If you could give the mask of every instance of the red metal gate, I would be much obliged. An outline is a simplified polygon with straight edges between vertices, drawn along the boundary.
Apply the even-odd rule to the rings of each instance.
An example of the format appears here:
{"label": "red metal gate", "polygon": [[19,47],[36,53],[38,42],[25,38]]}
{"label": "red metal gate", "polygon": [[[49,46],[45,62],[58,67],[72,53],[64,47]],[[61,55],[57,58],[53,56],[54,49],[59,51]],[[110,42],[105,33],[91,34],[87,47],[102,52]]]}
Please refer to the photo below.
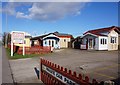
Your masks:
{"label": "red metal gate", "polygon": [[67,70],[67,68],[60,67],[60,66],[49,61],[41,58],[41,63],[40,61],[41,65],[40,78],[42,82],[46,85],[98,85],[98,83],[94,78],[90,84],[89,79],[88,75],[87,77],[86,75],[84,79],[83,79],[81,74],[77,75],[76,72],[72,72],[71,70]]}

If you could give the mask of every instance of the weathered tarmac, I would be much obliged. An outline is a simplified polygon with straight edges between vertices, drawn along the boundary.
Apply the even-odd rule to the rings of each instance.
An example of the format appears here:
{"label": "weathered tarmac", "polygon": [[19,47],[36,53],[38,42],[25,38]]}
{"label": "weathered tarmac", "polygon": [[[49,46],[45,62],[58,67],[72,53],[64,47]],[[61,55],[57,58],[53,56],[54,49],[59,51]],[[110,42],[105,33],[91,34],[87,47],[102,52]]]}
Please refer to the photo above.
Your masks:
{"label": "weathered tarmac", "polygon": [[[60,49],[62,50],[57,50],[54,52],[48,55],[42,56],[43,58],[53,62],[54,63],[59,64],[59,65],[72,70],[72,71],[76,71],[79,75],[80,72],[83,76],[87,75],[91,79],[95,78],[96,79],[99,81],[103,81],[116,79],[118,76],[118,68],[120,65],[119,63],[118,65],[118,51],[88,51],[84,50],[68,49]],[[22,59],[14,60],[9,60],[12,68],[13,74],[14,77],[16,82],[21,83],[41,83],[41,81],[37,79],[34,69],[34,67],[40,68],[40,57],[35,57],[31,58]],[[79,69],[82,68],[84,69]]]}

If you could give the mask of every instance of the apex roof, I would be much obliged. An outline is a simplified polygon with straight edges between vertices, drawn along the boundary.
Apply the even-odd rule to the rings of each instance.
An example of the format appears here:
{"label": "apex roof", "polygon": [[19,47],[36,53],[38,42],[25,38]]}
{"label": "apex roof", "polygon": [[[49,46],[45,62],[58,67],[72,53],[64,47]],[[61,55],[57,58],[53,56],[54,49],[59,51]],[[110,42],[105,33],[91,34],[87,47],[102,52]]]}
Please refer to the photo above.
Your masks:
{"label": "apex roof", "polygon": [[120,33],[120,27],[115,26],[111,26],[111,27],[102,28],[93,30],[90,30],[84,33],[84,35],[88,33],[91,33],[98,36],[106,36],[106,35],[102,33],[108,33],[112,31],[113,30],[118,31],[116,32]]}
{"label": "apex roof", "polygon": [[42,39],[42,38],[47,36],[51,34],[53,34],[59,37],[62,36],[71,36],[73,35],[62,33],[60,33],[56,31],[56,32],[51,33],[39,36],[38,36],[31,38],[31,40]]}

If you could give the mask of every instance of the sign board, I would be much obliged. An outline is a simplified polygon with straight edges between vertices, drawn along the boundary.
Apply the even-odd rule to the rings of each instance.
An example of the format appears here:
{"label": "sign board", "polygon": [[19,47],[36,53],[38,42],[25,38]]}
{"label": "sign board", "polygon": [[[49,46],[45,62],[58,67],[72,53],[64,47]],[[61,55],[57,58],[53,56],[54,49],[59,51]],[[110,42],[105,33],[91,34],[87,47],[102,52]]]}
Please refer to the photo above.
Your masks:
{"label": "sign board", "polygon": [[15,31],[14,30],[11,34],[11,56],[13,56],[13,43],[16,44],[20,43],[23,44],[23,56],[25,53],[24,48],[24,44],[25,32]]}
{"label": "sign board", "polygon": [[86,46],[87,45],[81,45],[81,49],[87,49]]}
{"label": "sign board", "polygon": [[68,85],[80,85],[78,84],[72,80],[66,77],[52,69],[44,65],[42,65],[42,70],[46,72],[54,77],[60,81],[67,84]]}
{"label": "sign board", "polygon": [[24,32],[12,32],[12,42],[15,43],[24,43],[24,39],[25,37]]}

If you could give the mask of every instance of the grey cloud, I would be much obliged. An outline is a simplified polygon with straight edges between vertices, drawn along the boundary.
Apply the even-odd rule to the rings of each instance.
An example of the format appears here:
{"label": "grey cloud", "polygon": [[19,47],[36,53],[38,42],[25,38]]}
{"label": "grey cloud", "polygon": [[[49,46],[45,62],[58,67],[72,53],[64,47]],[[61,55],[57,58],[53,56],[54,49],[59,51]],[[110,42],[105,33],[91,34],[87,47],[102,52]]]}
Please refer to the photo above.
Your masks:
{"label": "grey cloud", "polygon": [[2,8],[1,12],[11,14],[9,15],[14,15],[16,13],[15,9],[15,5],[12,1],[11,3],[5,4],[7,5]]}
{"label": "grey cloud", "polygon": [[10,15],[16,15],[17,11],[16,13],[16,8],[24,5],[32,5],[34,3],[28,2],[30,3],[26,2],[28,3],[24,2],[7,2],[9,3],[6,3],[6,5],[2,7],[2,10],[1,8],[0,12],[7,13]]}

